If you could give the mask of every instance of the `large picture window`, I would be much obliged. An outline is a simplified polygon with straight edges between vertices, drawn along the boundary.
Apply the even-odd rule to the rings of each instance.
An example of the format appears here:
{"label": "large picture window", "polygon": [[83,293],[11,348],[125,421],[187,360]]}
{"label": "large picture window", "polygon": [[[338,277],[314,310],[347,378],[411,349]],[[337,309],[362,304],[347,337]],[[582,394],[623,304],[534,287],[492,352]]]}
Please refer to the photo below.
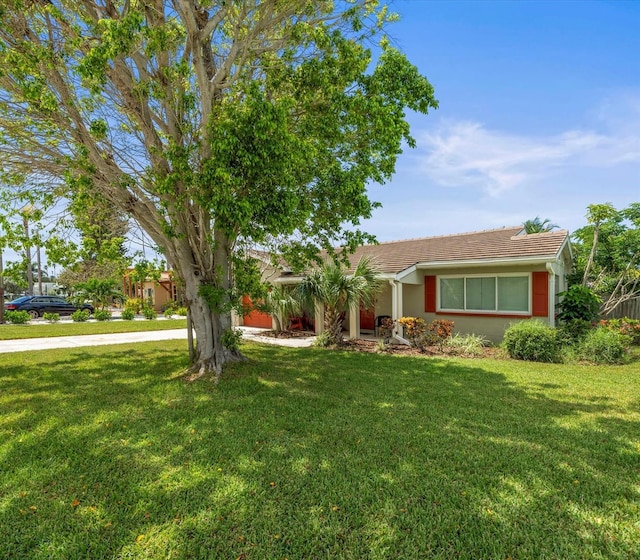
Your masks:
{"label": "large picture window", "polygon": [[529,275],[495,275],[493,276],[467,276],[439,277],[439,309],[463,312],[530,313],[529,304],[530,282]]}

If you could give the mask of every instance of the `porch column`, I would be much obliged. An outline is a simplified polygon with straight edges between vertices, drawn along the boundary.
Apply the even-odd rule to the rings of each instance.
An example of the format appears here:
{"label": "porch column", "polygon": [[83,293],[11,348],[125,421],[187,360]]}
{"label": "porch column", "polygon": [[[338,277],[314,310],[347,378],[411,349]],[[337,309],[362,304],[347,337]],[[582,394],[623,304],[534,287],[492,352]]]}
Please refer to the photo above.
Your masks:
{"label": "porch column", "polygon": [[556,276],[555,267],[551,263],[547,263],[546,267],[548,272],[549,278],[548,287],[548,319],[550,327],[555,327],[555,303],[556,291],[555,280]]}
{"label": "porch column", "polygon": [[324,306],[321,304],[317,304],[314,306],[314,310],[315,334],[321,334],[324,330]]}
{"label": "porch column", "polygon": [[356,339],[360,337],[360,308],[356,308],[349,311],[349,339]]}
{"label": "porch column", "polygon": [[396,280],[391,280],[390,283],[392,287],[392,318],[396,323],[394,334],[397,336],[402,336],[402,332],[401,327],[398,326],[397,322],[403,315],[402,283]]}

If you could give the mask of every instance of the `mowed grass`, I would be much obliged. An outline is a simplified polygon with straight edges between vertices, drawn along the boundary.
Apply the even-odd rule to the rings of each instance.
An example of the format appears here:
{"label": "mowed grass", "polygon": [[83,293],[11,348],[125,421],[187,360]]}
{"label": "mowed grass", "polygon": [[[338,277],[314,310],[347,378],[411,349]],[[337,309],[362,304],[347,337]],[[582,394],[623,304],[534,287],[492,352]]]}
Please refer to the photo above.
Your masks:
{"label": "mowed grass", "polygon": [[88,335],[131,332],[137,332],[186,328],[186,319],[157,319],[155,320],[125,321],[81,322],[76,323],[72,322],[48,323],[41,322],[18,325],[4,324],[0,325],[0,340],[7,340],[52,337],[82,335]]}
{"label": "mowed grass", "polygon": [[217,387],[209,380],[188,384],[179,376],[186,365],[183,341],[3,355],[0,374],[0,558],[237,559],[391,558],[530,559],[633,559],[640,553],[640,378],[637,363],[619,367],[568,366],[492,360],[451,360],[242,345],[249,361],[232,366]]}

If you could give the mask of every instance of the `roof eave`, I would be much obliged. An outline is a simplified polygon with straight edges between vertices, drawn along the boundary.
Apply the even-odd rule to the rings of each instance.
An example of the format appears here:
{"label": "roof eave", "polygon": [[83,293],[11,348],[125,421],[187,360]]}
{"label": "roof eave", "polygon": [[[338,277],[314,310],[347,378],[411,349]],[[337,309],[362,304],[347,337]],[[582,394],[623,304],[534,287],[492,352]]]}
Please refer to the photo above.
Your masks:
{"label": "roof eave", "polygon": [[532,257],[518,257],[502,258],[480,259],[472,259],[449,261],[430,261],[420,262],[398,272],[395,276],[396,280],[400,280],[418,270],[434,268],[445,269],[465,267],[480,267],[489,265],[500,266],[505,266],[514,264],[525,265],[533,265],[544,264],[557,261],[560,251],[556,254]]}

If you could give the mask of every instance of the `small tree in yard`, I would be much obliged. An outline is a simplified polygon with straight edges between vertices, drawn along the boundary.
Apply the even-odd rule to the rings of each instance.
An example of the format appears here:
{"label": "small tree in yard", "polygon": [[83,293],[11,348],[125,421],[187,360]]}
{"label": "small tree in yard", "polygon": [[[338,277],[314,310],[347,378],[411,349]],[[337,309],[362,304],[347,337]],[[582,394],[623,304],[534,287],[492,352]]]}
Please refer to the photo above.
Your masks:
{"label": "small tree in yard", "polygon": [[343,342],[342,332],[344,316],[347,312],[359,308],[361,304],[366,308],[372,307],[381,289],[382,284],[369,258],[363,256],[351,274],[342,264],[329,260],[325,262],[306,276],[298,287],[299,298],[311,307],[319,304],[324,307],[324,331],[327,345],[339,345]]}
{"label": "small tree in yard", "polygon": [[228,346],[232,308],[240,306],[247,248],[268,243],[291,264],[306,265],[321,249],[339,245],[351,249],[372,238],[350,227],[369,217],[376,204],[368,198],[366,184],[390,179],[403,143],[413,147],[405,111],[425,112],[437,106],[432,86],[383,35],[393,16],[379,0],[243,0],[106,2],[97,0],[28,2],[7,0],[0,10],[0,151],[8,197],[24,195],[45,204],[72,200],[76,216],[98,198],[116,214],[135,220],[166,257],[183,289],[198,346],[190,356],[195,377],[212,371],[219,375],[224,364],[242,358],[235,344]]}

